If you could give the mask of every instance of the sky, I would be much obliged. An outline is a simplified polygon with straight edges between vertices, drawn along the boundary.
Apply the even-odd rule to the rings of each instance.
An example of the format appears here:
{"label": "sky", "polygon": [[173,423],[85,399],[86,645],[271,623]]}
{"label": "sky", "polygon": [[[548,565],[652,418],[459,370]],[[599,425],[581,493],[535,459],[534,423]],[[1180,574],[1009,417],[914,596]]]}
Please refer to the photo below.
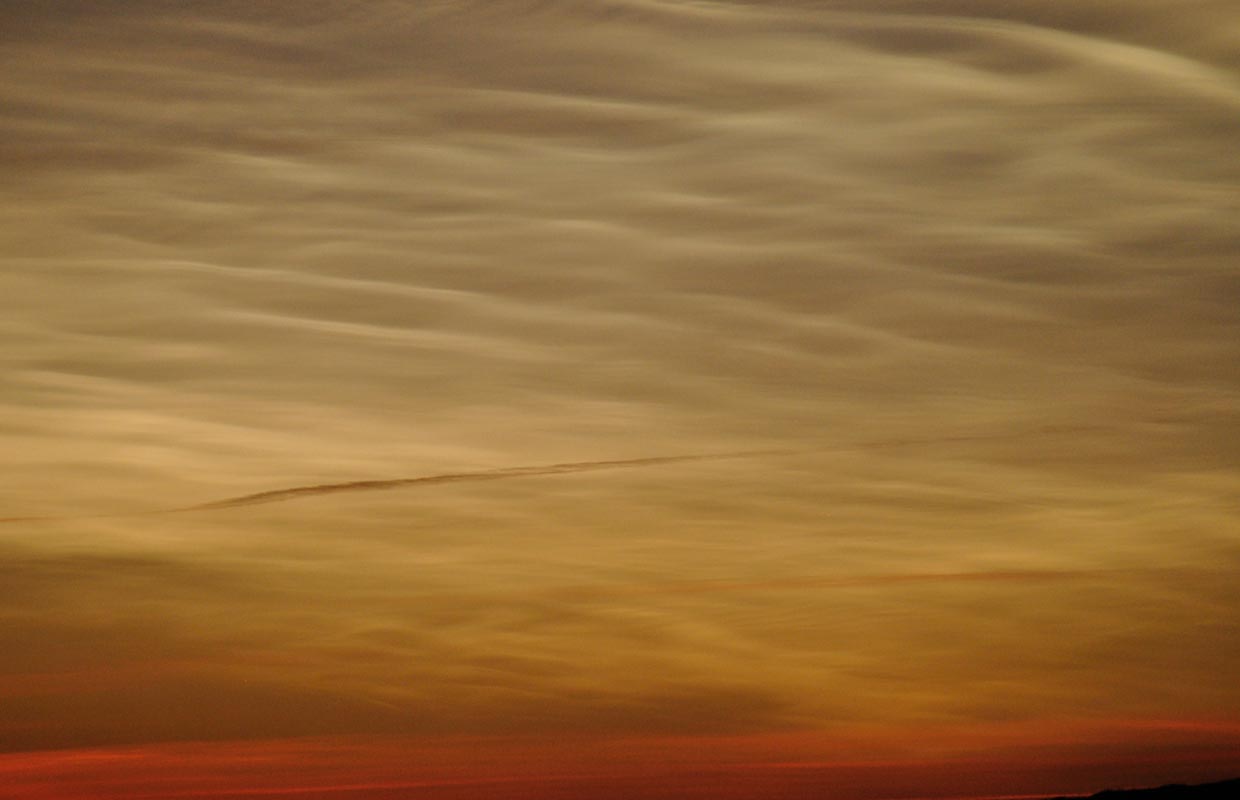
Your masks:
{"label": "sky", "polygon": [[544,798],[868,800],[1037,796],[1240,775],[1240,158],[1240,7],[1229,0],[274,0],[51,0],[0,8],[0,736],[0,798]]}

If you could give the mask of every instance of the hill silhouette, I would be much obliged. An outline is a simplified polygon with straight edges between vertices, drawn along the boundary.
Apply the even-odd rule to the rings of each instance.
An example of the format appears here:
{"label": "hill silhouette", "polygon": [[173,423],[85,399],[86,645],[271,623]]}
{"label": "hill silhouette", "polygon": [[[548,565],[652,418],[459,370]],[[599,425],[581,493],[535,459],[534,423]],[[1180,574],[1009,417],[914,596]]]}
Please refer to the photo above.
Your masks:
{"label": "hill silhouette", "polygon": [[[1230,800],[1240,797],[1240,778],[1195,785],[1172,784],[1154,788],[1128,789],[1124,790],[1108,789],[1089,796],[1088,800]],[[1049,800],[1080,800],[1079,796],[1075,798],[1063,797],[1050,798]]]}

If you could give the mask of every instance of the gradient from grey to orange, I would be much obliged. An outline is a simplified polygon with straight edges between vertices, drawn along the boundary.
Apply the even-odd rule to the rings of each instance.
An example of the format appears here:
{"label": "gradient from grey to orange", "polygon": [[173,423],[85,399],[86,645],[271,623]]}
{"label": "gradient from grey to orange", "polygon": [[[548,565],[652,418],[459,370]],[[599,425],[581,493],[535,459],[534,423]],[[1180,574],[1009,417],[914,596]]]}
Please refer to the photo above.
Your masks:
{"label": "gradient from grey to orange", "polygon": [[0,359],[0,751],[1,797],[189,796],[193,794],[424,795],[551,796],[554,780],[591,781],[561,791],[654,798],[705,785],[734,796],[866,798],[1089,791],[1123,781],[1210,780],[1240,772],[1240,503],[1240,9],[1225,0],[822,0],[559,0],[60,2],[0,8]]}

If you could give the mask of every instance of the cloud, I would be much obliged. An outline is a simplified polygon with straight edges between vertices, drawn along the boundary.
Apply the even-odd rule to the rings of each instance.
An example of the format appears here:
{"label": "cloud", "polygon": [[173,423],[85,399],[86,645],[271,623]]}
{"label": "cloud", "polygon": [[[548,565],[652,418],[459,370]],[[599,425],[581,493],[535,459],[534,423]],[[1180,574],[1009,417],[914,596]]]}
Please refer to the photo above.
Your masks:
{"label": "cloud", "polygon": [[[1053,725],[1072,715],[1195,719],[1235,707],[1238,401],[1235,65],[1235,3],[1144,0],[879,0],[720,2],[99,2],[3,3],[0,160],[14,187],[0,202],[0,350],[6,381],[0,404],[0,695],[6,748],[322,733],[424,737],[508,731],[506,744],[641,732],[707,739],[712,731],[902,731],[924,748],[943,742],[917,725],[985,721]],[[1150,742],[1118,725],[1123,742]]]}
{"label": "cloud", "polygon": [[[997,442],[1024,437],[1098,432],[1108,430],[1102,425],[1050,425],[1024,432],[962,434],[894,439],[800,449],[775,449],[675,455],[625,459],[585,461],[544,465],[511,467],[471,472],[448,473],[407,478],[361,480],[301,486],[270,490],[182,507],[131,512],[132,515],[181,513],[227,509],[347,492],[386,490],[466,482],[478,482],[590,472],[601,470],[654,467],[674,464],[755,459],[854,450],[874,450],[972,442]],[[47,521],[71,520],[75,517],[0,517],[0,524]],[[108,516],[127,516],[123,513]]]}

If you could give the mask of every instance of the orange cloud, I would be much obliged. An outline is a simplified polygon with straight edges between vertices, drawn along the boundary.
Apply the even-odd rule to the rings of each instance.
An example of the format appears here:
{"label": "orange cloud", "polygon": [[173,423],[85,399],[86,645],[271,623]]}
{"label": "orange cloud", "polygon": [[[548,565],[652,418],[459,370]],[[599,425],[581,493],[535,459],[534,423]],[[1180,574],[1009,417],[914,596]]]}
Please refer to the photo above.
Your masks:
{"label": "orange cloud", "polygon": [[282,740],[152,744],[138,747],[68,750],[0,755],[0,797],[27,800],[80,800],[277,797],[365,799],[400,798],[620,798],[658,800],[677,798],[804,798],[828,796],[842,800],[970,797],[1024,794],[1036,796],[1163,780],[1213,780],[1240,769],[1240,723],[1223,720],[1171,720],[1052,721],[893,728],[861,727],[832,732],[793,732],[744,736],[620,737],[422,737]]}

